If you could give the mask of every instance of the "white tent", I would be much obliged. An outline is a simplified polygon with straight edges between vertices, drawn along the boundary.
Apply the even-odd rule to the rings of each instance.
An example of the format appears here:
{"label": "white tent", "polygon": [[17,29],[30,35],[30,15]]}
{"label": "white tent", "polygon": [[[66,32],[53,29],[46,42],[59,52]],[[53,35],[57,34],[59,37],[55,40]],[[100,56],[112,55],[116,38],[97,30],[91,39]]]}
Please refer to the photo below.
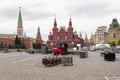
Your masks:
{"label": "white tent", "polygon": [[106,48],[110,48],[110,45],[108,44],[96,44],[96,49],[101,49]]}

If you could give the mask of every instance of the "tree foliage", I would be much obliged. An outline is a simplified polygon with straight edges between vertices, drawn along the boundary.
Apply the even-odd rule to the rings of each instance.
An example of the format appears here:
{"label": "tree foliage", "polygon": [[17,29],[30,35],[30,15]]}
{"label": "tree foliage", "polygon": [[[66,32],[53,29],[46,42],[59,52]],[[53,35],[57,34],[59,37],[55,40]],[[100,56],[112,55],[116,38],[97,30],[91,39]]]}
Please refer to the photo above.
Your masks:
{"label": "tree foliage", "polygon": [[4,45],[1,41],[0,46],[0,50],[4,48]]}
{"label": "tree foliage", "polygon": [[21,40],[16,34],[15,43],[15,48],[18,49],[25,49],[25,44],[21,42]]}
{"label": "tree foliage", "polygon": [[112,46],[116,46],[116,45],[115,41],[113,41],[108,43],[110,44],[108,45]]}
{"label": "tree foliage", "polygon": [[118,46],[120,46],[120,38],[117,43]]}
{"label": "tree foliage", "polygon": [[36,49],[41,49],[41,46],[47,46],[45,44],[33,43],[33,48]]}

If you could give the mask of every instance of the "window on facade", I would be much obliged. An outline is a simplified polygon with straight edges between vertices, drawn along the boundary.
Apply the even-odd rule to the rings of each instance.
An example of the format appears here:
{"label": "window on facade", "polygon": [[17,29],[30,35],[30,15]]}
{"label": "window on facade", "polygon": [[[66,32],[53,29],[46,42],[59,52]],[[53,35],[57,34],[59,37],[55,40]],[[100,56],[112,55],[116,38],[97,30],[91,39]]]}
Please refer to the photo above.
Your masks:
{"label": "window on facade", "polygon": [[56,40],[56,37],[54,35],[54,40]]}
{"label": "window on facade", "polygon": [[65,36],[66,41],[67,40],[67,36]]}
{"label": "window on facade", "polygon": [[59,40],[59,36],[57,36],[57,40]]}
{"label": "window on facade", "polygon": [[116,36],[114,32],[113,34],[113,38],[117,37]]}
{"label": "window on facade", "polygon": [[99,41],[101,41],[101,37],[100,36]]}
{"label": "window on facade", "polygon": [[114,27],[118,27],[118,25],[116,24],[114,24]]}
{"label": "window on facade", "polygon": [[61,38],[61,40],[65,40],[63,35]]}

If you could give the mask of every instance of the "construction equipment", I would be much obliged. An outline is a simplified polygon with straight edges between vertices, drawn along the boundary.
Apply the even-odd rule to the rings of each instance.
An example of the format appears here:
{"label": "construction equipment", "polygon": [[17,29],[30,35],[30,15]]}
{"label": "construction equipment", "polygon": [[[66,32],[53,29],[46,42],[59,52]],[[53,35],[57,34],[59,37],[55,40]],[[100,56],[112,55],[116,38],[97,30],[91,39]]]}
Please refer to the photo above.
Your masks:
{"label": "construction equipment", "polygon": [[42,59],[42,64],[43,64],[47,67],[55,66],[56,65],[61,64],[61,58],[56,56],[57,57],[52,56],[54,57],[49,56],[49,57],[44,56],[46,57]]}

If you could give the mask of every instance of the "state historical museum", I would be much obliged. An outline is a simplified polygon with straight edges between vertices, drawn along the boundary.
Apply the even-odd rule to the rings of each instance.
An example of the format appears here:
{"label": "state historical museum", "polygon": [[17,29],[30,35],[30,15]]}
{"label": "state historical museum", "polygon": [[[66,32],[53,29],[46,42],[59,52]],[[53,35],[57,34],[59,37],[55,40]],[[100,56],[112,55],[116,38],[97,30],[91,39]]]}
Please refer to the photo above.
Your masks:
{"label": "state historical museum", "polygon": [[63,26],[62,25],[59,29],[57,26],[56,17],[54,20],[54,24],[52,29],[52,33],[51,31],[49,35],[48,34],[48,39],[47,44],[49,48],[53,48],[57,46],[59,44],[63,42],[66,42],[67,43],[69,48],[73,48],[71,47],[79,45],[81,48],[83,45],[84,41],[82,37],[80,36],[78,36],[77,32],[73,30],[72,23],[72,21],[70,17],[69,24],[68,28],[67,28]]}

